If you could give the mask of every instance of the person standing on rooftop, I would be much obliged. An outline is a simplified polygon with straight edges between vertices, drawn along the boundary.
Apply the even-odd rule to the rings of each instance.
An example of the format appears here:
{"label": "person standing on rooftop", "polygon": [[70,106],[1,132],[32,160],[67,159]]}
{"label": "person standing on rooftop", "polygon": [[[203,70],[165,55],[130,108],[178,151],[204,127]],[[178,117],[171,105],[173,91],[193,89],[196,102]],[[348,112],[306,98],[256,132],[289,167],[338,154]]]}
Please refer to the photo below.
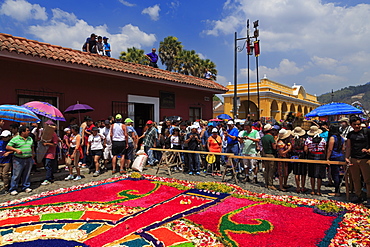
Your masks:
{"label": "person standing on rooftop", "polygon": [[108,44],[108,40],[109,38],[104,36],[103,38],[104,52],[105,56],[111,57],[111,47],[109,42]]}
{"label": "person standing on rooftop", "polygon": [[150,61],[149,66],[156,68],[158,68],[157,62],[158,60],[158,55],[156,53],[156,49],[154,48],[152,48],[152,52],[147,54],[146,55],[146,56],[149,60]]}

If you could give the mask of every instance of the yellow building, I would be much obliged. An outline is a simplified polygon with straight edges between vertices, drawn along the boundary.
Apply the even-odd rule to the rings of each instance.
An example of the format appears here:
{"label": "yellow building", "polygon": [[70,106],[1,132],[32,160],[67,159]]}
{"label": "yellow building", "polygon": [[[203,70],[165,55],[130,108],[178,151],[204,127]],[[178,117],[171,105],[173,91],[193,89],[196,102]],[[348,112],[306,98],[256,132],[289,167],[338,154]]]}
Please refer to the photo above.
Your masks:
{"label": "yellow building", "polygon": [[[290,87],[265,78],[260,81],[259,86],[260,110],[260,117],[273,118],[276,120],[285,119],[285,116],[290,112],[296,113],[298,115],[304,115],[311,111],[320,105],[315,95],[306,93],[305,89],[300,85],[294,85]],[[247,118],[248,112],[248,84],[238,84],[237,86],[238,118],[243,119]],[[249,113],[251,119],[256,119],[258,111],[257,83],[250,83],[250,90]],[[227,93],[222,95],[224,98],[224,113],[233,116],[233,107],[234,85],[230,84],[226,87],[230,90]]]}

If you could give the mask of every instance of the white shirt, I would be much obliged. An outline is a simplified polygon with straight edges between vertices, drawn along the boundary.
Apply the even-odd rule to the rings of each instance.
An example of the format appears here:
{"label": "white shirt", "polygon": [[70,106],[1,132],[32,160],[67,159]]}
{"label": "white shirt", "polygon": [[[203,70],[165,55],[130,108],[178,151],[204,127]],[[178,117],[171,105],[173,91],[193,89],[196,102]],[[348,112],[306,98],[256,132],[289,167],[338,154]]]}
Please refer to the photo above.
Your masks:
{"label": "white shirt", "polygon": [[103,135],[104,135],[104,136],[106,140],[106,145],[108,146],[112,145],[112,143],[110,135],[110,128],[104,127],[100,133]]}
{"label": "white shirt", "polygon": [[175,144],[177,146],[180,145],[180,141],[179,136],[174,136],[172,135],[170,139],[171,145],[171,147],[172,149]]}
{"label": "white shirt", "polygon": [[112,128],[113,134],[112,141],[125,141],[125,137],[124,132],[122,128],[122,123],[114,123],[113,126],[113,130]]}
{"label": "white shirt", "polygon": [[102,135],[99,133],[98,132],[96,136],[90,135],[88,139],[88,141],[90,144],[91,151],[92,150],[101,150],[103,149],[103,145],[102,142],[105,138],[104,135]]}

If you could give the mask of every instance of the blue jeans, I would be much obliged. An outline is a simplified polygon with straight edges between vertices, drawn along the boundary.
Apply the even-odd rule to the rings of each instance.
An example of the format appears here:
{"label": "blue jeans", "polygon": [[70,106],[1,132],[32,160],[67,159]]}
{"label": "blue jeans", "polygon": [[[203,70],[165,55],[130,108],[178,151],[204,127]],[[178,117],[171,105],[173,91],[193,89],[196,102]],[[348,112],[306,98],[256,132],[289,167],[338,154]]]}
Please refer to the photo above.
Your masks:
{"label": "blue jeans", "polygon": [[[233,145],[229,145],[229,143],[226,148],[226,152],[224,153],[232,153],[237,156],[239,155],[239,147],[238,143],[237,143]],[[233,160],[234,165],[239,164],[239,159],[235,159]],[[240,169],[239,165],[237,168],[240,170]]]}
{"label": "blue jeans", "polygon": [[155,159],[153,153],[153,152],[154,151],[150,150],[151,147],[144,146],[144,150],[145,152],[148,156],[148,164],[151,165],[155,165],[153,164],[159,160],[157,160]]}
{"label": "blue jeans", "polygon": [[200,170],[199,154],[194,153],[190,153],[188,154],[189,156],[189,170],[192,172],[199,172]]}
{"label": "blue jeans", "polygon": [[[339,173],[340,173],[340,166],[338,165],[332,165],[330,166],[332,178],[334,182],[335,192],[335,193],[339,193],[340,189],[340,183],[341,181]],[[330,158],[330,161],[344,161],[344,156],[340,156],[342,157],[332,158]]]}
{"label": "blue jeans", "polygon": [[54,159],[50,159],[46,158],[45,161],[46,178],[46,180],[51,181],[54,179],[53,173],[53,169],[55,161],[57,160]]}
{"label": "blue jeans", "polygon": [[33,160],[32,157],[24,159],[13,157],[13,174],[11,180],[10,192],[15,191],[18,189],[19,180],[22,179],[22,190],[26,190],[25,189],[30,187],[31,183],[30,182],[30,175],[33,164]]}

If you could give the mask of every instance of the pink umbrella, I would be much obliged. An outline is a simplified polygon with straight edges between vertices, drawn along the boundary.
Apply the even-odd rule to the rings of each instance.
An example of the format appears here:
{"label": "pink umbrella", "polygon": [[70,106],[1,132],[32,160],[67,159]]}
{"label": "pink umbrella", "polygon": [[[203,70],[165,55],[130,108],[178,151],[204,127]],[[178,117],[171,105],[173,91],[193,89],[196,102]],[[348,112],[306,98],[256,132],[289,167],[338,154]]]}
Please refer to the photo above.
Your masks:
{"label": "pink umbrella", "polygon": [[211,119],[208,121],[218,122],[219,121],[223,121],[223,120],[215,118],[216,119]]}
{"label": "pink umbrella", "polygon": [[37,101],[30,101],[32,102],[28,102],[23,105],[22,106],[30,110],[35,113],[46,117],[56,121],[66,121],[63,115],[60,111],[59,109],[49,103],[45,102]]}

